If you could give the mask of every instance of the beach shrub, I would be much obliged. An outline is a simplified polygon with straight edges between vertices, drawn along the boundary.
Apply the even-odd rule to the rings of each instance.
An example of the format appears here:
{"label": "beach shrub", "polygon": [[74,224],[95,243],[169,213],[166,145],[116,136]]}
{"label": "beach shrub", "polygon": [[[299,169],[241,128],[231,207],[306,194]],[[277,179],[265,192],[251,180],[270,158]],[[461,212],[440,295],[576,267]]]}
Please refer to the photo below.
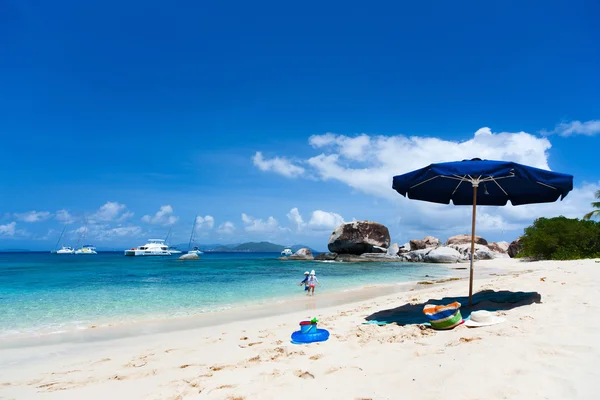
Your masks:
{"label": "beach shrub", "polygon": [[600,257],[600,223],[589,220],[570,219],[562,216],[561,217],[536,219],[533,224],[525,229],[525,233],[521,238],[523,249],[517,257],[529,257],[537,259],[564,260]]}

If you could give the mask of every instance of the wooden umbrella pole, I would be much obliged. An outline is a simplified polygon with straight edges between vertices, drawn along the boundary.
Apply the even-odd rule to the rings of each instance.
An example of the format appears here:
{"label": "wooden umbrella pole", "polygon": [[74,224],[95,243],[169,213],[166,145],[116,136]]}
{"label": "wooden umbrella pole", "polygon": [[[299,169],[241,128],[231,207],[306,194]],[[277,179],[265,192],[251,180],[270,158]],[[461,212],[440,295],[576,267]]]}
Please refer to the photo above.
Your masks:
{"label": "wooden umbrella pole", "polygon": [[468,305],[472,306],[473,281],[474,271],[474,261],[475,239],[476,213],[477,193],[478,184],[474,183],[473,186],[473,198],[472,221],[471,249],[470,260],[470,269],[469,290],[469,294]]}

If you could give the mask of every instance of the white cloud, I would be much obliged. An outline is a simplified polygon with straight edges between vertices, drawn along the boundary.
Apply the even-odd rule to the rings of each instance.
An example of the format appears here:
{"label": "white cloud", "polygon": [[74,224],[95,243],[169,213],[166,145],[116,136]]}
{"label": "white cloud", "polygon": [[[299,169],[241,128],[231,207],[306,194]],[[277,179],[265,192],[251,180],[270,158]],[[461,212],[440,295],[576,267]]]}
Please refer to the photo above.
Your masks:
{"label": "white cloud", "polygon": [[51,213],[46,211],[38,212],[34,210],[22,213],[14,213],[14,217],[18,220],[30,223],[38,222],[47,220],[51,217]]}
{"label": "white cloud", "polygon": [[314,230],[329,230],[333,229],[343,223],[345,222],[341,215],[332,212],[328,212],[317,210],[313,212],[311,218],[308,224],[309,227]]}
{"label": "white cloud", "polygon": [[133,216],[133,212],[126,211],[126,205],[115,202],[108,201],[102,206],[93,214],[88,218],[92,221],[104,222],[115,221],[122,221]]}
{"label": "white cloud", "polygon": [[290,210],[290,211],[287,215],[288,218],[291,224],[295,227],[297,231],[299,231],[303,229],[305,225],[305,223],[302,217],[299,212],[298,208],[294,208]]}
{"label": "white cloud", "polygon": [[134,212],[129,211],[124,213],[116,220],[119,222],[123,221],[130,218],[134,216]]}
{"label": "white cloud", "polygon": [[81,234],[85,233],[85,242],[94,241],[100,242],[112,240],[116,238],[127,238],[125,237],[136,238],[142,236],[143,232],[142,228],[138,226],[121,226],[111,227],[109,224],[103,223],[88,222],[87,228],[85,225],[81,226],[76,229],[69,231],[69,236],[70,240],[75,240],[79,238]]}
{"label": "white cloud", "polygon": [[371,139],[367,134],[362,134],[356,137],[349,137],[342,135],[338,135],[331,133],[327,133],[323,135],[314,135],[309,138],[309,143],[316,148],[320,148],[335,145],[339,148],[341,155],[349,159],[356,160],[363,160],[367,154],[367,150],[371,143]]}
{"label": "white cloud", "polygon": [[153,224],[172,225],[178,221],[179,217],[173,215],[173,208],[169,205],[163,205],[158,212],[156,212],[154,216],[146,215],[142,216],[142,221]]}
{"label": "white cloud", "polygon": [[398,195],[391,189],[392,177],[427,165],[431,163],[475,158],[505,160],[511,160],[544,169],[549,169],[547,151],[552,147],[548,139],[534,136],[525,132],[509,133],[493,133],[486,127],[478,130],[471,139],[464,141],[450,141],[432,137],[382,136],[370,136],[364,134],[354,137],[329,133],[310,137],[309,142],[310,146],[325,151],[304,161],[312,170],[310,175],[322,180],[333,180],[341,182],[355,189],[374,196],[395,199]]}
{"label": "white cloud", "polygon": [[76,220],[77,219],[66,210],[64,209],[60,209],[62,210],[58,210],[55,214],[55,218],[56,220],[65,224],[71,224],[75,222]]}
{"label": "white cloud", "polygon": [[256,154],[252,157],[254,165],[262,171],[271,171],[282,175],[288,177],[297,177],[301,175],[305,172],[304,168],[293,164],[291,161],[283,157],[275,157],[271,159],[265,159],[261,152],[256,152]]}
{"label": "white cloud", "polygon": [[16,232],[16,222],[12,222],[4,225],[0,225],[0,236],[14,236]]}
{"label": "white cloud", "polygon": [[336,213],[319,210],[313,211],[310,220],[305,223],[298,209],[293,207],[287,215],[290,222],[297,232],[308,231],[329,231],[345,222],[342,216]]}
{"label": "white cloud", "polygon": [[235,226],[232,222],[226,221],[218,227],[217,232],[221,234],[228,235],[232,235],[235,230]]}
{"label": "white cloud", "polygon": [[242,213],[241,219],[245,225],[245,230],[249,232],[270,233],[282,230],[283,228],[280,227],[277,220],[274,217],[270,216],[266,221],[258,218],[251,217],[244,213]]}
{"label": "white cloud", "polygon": [[139,237],[142,233],[142,228],[138,226],[129,226],[125,227],[119,227],[103,230],[100,234],[107,239],[118,237]]}
{"label": "white cloud", "polygon": [[594,136],[595,135],[600,134],[600,120],[592,120],[583,122],[576,120],[577,121],[566,122],[556,125],[554,129],[550,131],[542,130],[540,133],[547,135],[557,134],[561,136],[566,137],[576,135]]}
{"label": "white cloud", "polygon": [[196,216],[196,230],[209,230],[213,228],[214,226],[214,221],[215,223],[214,217],[208,215],[204,217],[200,216]]}

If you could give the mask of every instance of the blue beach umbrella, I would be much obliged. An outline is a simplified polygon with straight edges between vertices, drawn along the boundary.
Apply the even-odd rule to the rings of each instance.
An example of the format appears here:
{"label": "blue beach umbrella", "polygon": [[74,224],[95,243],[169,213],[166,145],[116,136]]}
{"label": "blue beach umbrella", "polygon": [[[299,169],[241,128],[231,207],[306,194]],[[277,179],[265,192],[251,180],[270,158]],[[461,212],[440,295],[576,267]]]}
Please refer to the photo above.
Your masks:
{"label": "blue beach umbrella", "polygon": [[494,206],[505,206],[509,201],[513,206],[528,204],[554,202],[560,198],[562,200],[573,189],[573,176],[506,161],[482,160],[478,158],[470,160],[432,164],[428,166],[393,178],[393,189],[407,198],[443,204],[468,205],[473,206],[469,292],[469,305],[472,304],[473,270],[473,261],[477,205]]}

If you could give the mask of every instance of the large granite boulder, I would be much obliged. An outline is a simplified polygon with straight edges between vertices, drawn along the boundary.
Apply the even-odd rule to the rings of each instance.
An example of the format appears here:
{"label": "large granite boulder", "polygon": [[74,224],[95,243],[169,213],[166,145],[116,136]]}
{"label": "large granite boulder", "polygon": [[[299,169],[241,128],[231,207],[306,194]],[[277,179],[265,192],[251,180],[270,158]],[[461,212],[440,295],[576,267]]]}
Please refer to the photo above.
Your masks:
{"label": "large granite boulder", "polygon": [[457,263],[461,258],[461,254],[456,250],[452,248],[448,247],[440,247],[432,250],[427,253],[424,257],[423,261],[431,263]]}
{"label": "large granite boulder", "polygon": [[292,255],[288,257],[288,259],[293,260],[313,260],[315,259],[310,249],[306,248],[301,248]]}
{"label": "large granite boulder", "polygon": [[329,251],[333,253],[359,255],[365,253],[376,253],[382,251],[376,247],[387,249],[390,244],[390,236],[388,228],[381,224],[369,221],[356,221],[342,224],[334,230],[329,239],[328,246]]}
{"label": "large granite boulder", "polygon": [[398,256],[400,249],[399,245],[397,243],[393,243],[387,250],[386,253],[389,256]]}
{"label": "large granite boulder", "polygon": [[511,242],[507,251],[508,255],[512,258],[516,257],[522,250],[523,247],[522,244],[520,236],[519,238],[512,242]]}
{"label": "large granite boulder", "polygon": [[[460,235],[452,236],[446,241],[445,246],[453,245],[466,244],[470,244],[471,242],[471,235],[466,234],[462,234]],[[488,241],[481,237],[476,235],[475,238],[475,243],[478,244],[484,245],[488,245]]]}
{"label": "large granite boulder", "polygon": [[390,255],[386,253],[364,253],[358,257],[361,259],[365,259],[365,261],[397,261],[397,262],[401,261],[400,257],[397,255]]}
{"label": "large granite boulder", "polygon": [[496,258],[496,255],[501,253],[496,253],[486,246],[481,246],[480,248],[476,249],[475,254],[475,260],[487,260]]}
{"label": "large granite boulder", "polygon": [[336,260],[336,259],[338,256],[338,254],[336,253],[320,253],[316,255],[314,259],[318,261],[331,261]]}
{"label": "large granite boulder", "polygon": [[200,259],[199,255],[196,253],[188,253],[190,254],[185,254],[179,257],[178,259],[181,260],[196,260]]}
{"label": "large granite boulder", "polygon": [[430,236],[426,236],[423,240],[419,240],[415,239],[414,240],[410,240],[410,249],[411,251],[424,249],[429,248],[433,248],[441,246],[441,241],[437,238]]}
{"label": "large granite boulder", "polygon": [[488,243],[487,247],[494,252],[504,254],[508,250],[509,244],[506,242],[492,242]]}
{"label": "large granite boulder", "polygon": [[410,252],[411,250],[409,241],[402,246],[400,246],[397,254],[401,254]]}
{"label": "large granite boulder", "polygon": [[433,250],[433,248],[430,248],[426,249],[421,249],[399,254],[400,257],[402,261],[413,262],[425,262],[425,257],[426,259],[427,254]]}

